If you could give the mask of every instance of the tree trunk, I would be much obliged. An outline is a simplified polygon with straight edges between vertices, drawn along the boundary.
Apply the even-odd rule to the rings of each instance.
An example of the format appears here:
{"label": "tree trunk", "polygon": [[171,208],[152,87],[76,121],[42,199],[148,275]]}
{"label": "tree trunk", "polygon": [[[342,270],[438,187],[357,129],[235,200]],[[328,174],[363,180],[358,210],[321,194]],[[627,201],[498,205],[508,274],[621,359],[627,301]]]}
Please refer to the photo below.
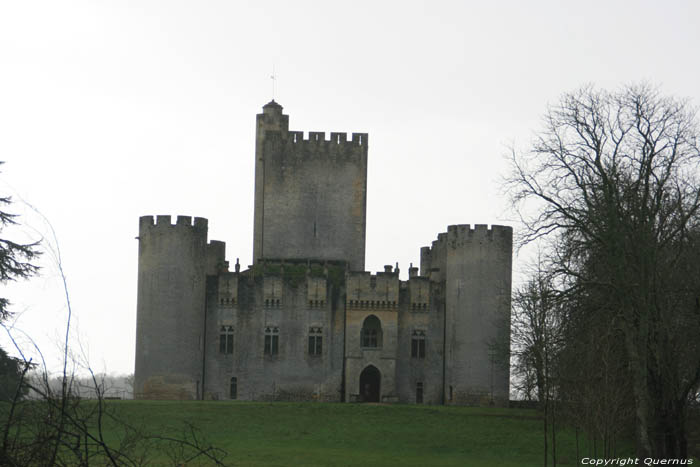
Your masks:
{"label": "tree trunk", "polygon": [[[648,385],[647,362],[646,348],[640,355],[631,326],[625,326],[624,331],[626,348],[628,355],[632,380],[632,387],[635,405],[636,433],[636,445],[637,457],[642,458],[652,457],[653,453],[651,441],[649,435],[649,428],[650,398]],[[639,320],[637,336],[640,345],[647,342],[647,317],[640,316]]]}

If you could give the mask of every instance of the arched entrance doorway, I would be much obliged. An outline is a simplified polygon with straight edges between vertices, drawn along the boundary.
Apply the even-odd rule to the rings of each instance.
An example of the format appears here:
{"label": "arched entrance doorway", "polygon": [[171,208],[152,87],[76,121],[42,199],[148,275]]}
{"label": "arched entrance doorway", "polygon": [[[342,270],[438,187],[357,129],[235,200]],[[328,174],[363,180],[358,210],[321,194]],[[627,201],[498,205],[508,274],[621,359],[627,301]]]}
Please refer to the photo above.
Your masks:
{"label": "arched entrance doorway", "polygon": [[361,400],[364,402],[379,402],[380,398],[380,393],[381,375],[379,370],[371,364],[362,371],[360,378],[360,390]]}

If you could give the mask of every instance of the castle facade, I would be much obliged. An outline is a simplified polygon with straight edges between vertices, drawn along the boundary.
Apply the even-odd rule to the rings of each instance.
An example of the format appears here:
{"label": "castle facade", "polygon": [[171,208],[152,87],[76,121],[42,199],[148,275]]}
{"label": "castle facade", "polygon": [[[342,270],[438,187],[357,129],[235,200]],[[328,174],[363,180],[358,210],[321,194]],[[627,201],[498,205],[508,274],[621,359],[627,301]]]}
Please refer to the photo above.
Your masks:
{"label": "castle facade", "polygon": [[257,115],[253,265],[242,271],[238,263],[230,270],[223,241],[207,241],[207,219],[178,216],[174,224],[170,216],[140,217],[135,378],[135,397],[155,399],[208,399],[362,401],[440,404],[508,404],[509,370],[506,357],[510,339],[510,308],[512,253],[512,228],[507,226],[453,225],[420,251],[420,268],[410,266],[408,280],[400,281],[398,265],[374,274],[364,271],[365,249],[368,134],[323,133],[290,131],[288,117],[274,100]]}

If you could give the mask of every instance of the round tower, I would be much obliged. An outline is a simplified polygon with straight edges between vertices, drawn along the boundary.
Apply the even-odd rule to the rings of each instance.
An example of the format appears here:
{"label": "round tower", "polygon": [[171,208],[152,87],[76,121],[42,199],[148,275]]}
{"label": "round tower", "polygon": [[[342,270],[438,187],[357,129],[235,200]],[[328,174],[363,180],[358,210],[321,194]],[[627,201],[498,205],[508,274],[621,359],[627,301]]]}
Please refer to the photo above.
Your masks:
{"label": "round tower", "polygon": [[496,405],[507,406],[509,397],[509,372],[510,312],[512,265],[512,228],[508,226],[493,225],[490,229],[485,225],[450,225],[443,241],[445,245],[445,393],[447,403],[474,405]]}
{"label": "round tower", "polygon": [[200,399],[202,392],[202,374],[206,280],[207,219],[195,217],[193,225],[191,217],[178,215],[176,225],[171,224],[171,216],[157,216],[155,222],[153,216],[140,217],[139,234],[136,351],[135,357],[134,398],[155,399]]}

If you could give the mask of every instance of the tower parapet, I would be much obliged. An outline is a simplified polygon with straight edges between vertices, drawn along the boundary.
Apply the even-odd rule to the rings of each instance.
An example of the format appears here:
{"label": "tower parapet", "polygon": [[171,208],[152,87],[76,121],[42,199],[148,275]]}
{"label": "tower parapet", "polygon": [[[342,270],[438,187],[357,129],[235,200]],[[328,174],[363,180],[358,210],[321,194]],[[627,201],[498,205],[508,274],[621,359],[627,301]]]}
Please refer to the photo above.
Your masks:
{"label": "tower parapet", "polygon": [[306,143],[326,144],[329,148],[333,145],[340,146],[348,145],[353,146],[368,146],[368,133],[351,133],[351,138],[347,139],[347,133],[343,132],[330,132],[330,139],[326,139],[326,132],[316,132],[312,131],[308,132],[308,136],[304,137],[304,131],[288,131],[286,141],[293,144],[302,145]]}
{"label": "tower parapet", "polygon": [[208,227],[208,221],[206,218],[198,217],[194,217],[194,225],[191,216],[184,216],[180,215],[176,216],[176,223],[172,224],[172,217],[169,215],[156,215],[154,223],[154,216],[149,215],[139,217],[139,233],[145,233],[155,228],[160,229],[190,227],[206,231]]}
{"label": "tower parapet", "polygon": [[447,240],[453,248],[456,246],[455,242],[492,241],[503,241],[512,243],[512,226],[492,225],[490,229],[487,224],[475,224],[473,228],[468,224],[460,224],[458,225],[452,225],[448,226],[447,236]]}

